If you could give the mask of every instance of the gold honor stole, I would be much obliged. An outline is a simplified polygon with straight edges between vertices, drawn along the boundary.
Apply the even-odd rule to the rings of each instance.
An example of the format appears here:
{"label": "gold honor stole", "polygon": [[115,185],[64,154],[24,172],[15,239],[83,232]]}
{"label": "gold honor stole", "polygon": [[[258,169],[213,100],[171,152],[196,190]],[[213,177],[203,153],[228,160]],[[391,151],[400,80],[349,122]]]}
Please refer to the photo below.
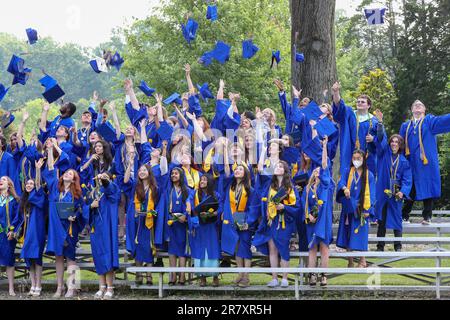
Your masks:
{"label": "gold honor stole", "polygon": [[[429,163],[427,158],[426,156],[422,135],[422,126],[424,121],[423,117],[419,122],[418,127],[419,125],[419,140],[420,150],[422,158],[423,164],[426,165]],[[408,137],[409,131],[414,120],[415,119],[410,120],[410,121],[406,130],[405,137],[405,156],[409,156],[410,154],[410,150],[408,142]]]}
{"label": "gold honor stole", "polygon": [[230,202],[230,206],[232,214],[232,215],[237,212],[244,212],[246,208],[248,200],[248,196],[246,191],[244,187],[242,187],[242,190],[240,194],[238,194],[238,198],[236,198],[236,196],[235,192],[231,187],[230,190],[229,194]]}
{"label": "gold honor stole", "polygon": [[[371,206],[370,193],[369,174],[369,170],[367,170],[366,173],[366,182],[364,198],[364,210],[369,210]],[[351,190],[352,181],[354,180],[354,177],[356,173],[356,171],[355,167],[352,167],[349,174],[347,184],[347,189]]]}
{"label": "gold honor stole", "polygon": [[193,189],[198,189],[199,184],[200,180],[200,176],[198,171],[194,169],[187,170],[186,168],[183,168],[186,178],[188,186]]}
{"label": "gold honor stole", "polygon": [[145,223],[146,226],[149,230],[153,228],[154,224],[154,220],[153,216],[150,212],[155,210],[155,206],[152,195],[152,191],[149,187],[148,196],[147,208],[145,208],[144,203],[141,202],[138,198],[136,192],[135,195],[134,199],[135,205],[135,212],[147,213]]}
{"label": "gold honor stole", "polygon": [[[278,192],[279,191],[272,188],[271,187],[269,193],[268,212],[267,219],[269,223],[270,226],[272,222],[276,217],[278,213],[276,208],[276,204],[272,201],[271,201],[273,198]],[[295,193],[293,189],[291,189],[287,198],[282,201],[283,204],[291,206],[295,205],[296,201],[296,198]],[[282,214],[281,217],[282,229],[285,229],[286,226],[285,221],[284,214]]]}
{"label": "gold honor stole", "polygon": [[214,148],[211,148],[207,154],[204,161],[203,168],[204,172],[209,172],[211,168],[212,164],[212,160],[214,153]]}

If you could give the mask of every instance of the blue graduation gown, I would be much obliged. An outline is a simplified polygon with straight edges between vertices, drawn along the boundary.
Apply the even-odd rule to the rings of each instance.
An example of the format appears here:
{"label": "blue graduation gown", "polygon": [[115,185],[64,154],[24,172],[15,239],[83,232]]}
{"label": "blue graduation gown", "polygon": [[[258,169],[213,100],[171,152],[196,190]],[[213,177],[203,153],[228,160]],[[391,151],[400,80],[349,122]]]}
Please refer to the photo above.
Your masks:
{"label": "blue graduation gown", "polygon": [[[284,212],[285,228],[282,227],[281,215],[278,213],[270,226],[268,224],[268,202],[262,202],[260,206],[260,214],[262,218],[255,235],[252,243],[262,254],[269,255],[268,242],[272,239],[281,257],[285,261],[290,261],[290,241],[295,230],[295,224],[300,215],[300,197],[296,189],[294,189],[296,200],[295,205],[288,205],[284,204],[285,207]],[[271,187],[265,192],[264,197],[270,200],[269,195]]]}
{"label": "blue graduation gown", "polygon": [[8,227],[8,217],[9,219],[9,226],[14,227],[14,231],[18,231],[19,227],[22,223],[22,218],[19,212],[19,205],[17,201],[11,196],[9,198],[8,211],[6,205],[6,199],[0,199],[0,223],[4,231],[0,235],[0,266],[14,267],[15,261],[15,248],[17,243],[17,239],[8,240],[7,233],[9,232]]}
{"label": "blue graduation gown", "polygon": [[[198,227],[191,231],[190,246],[191,244],[191,257],[196,259],[205,260],[207,254],[208,260],[217,260],[221,258],[221,254],[219,237],[219,233],[220,219],[217,219],[216,223],[209,223],[205,224],[199,223]],[[220,194],[216,193],[216,197],[219,203],[218,214],[223,211],[222,207],[223,203],[220,198]],[[195,198],[195,193],[192,199],[192,208],[195,208],[194,200]]]}
{"label": "blue graduation gown", "polygon": [[[248,259],[252,259],[251,247],[252,233],[256,230],[258,214],[258,197],[252,188],[251,188],[245,211],[246,215],[246,221],[250,230],[242,231],[237,230],[234,221],[230,203],[230,185],[226,190],[224,197],[225,199],[223,206],[223,216],[221,237],[221,245],[222,251],[232,256],[236,256],[241,258]],[[228,221],[228,224],[223,223],[224,220]]]}
{"label": "blue graduation gown", "polygon": [[[148,229],[145,224],[146,216],[140,216],[136,217],[134,197],[136,185],[137,184],[133,183],[133,197],[129,204],[126,217],[127,221],[126,226],[127,235],[126,240],[126,245],[127,249],[132,255],[136,261],[148,263],[153,263],[154,260],[151,243],[156,244],[155,237],[156,230],[162,229],[161,222],[162,220],[157,218],[159,217],[154,218],[154,224],[152,229]],[[154,203],[155,205],[155,210],[160,216],[160,214],[164,215],[162,208],[161,193],[163,189],[158,187],[158,196]],[[146,208],[148,204],[148,199],[149,193],[147,193],[144,203],[144,207]],[[162,241],[158,241],[159,245]]]}
{"label": "blue graduation gown", "polygon": [[[390,176],[392,161],[395,160],[395,156],[393,156],[392,151],[388,143],[387,138],[384,133],[381,142],[378,138],[377,149],[377,169],[378,173],[377,177],[376,188],[377,200],[375,208],[375,215],[377,220],[382,221],[383,208],[387,205],[386,228],[401,231],[402,229],[402,209],[403,201],[397,201],[394,194],[390,199],[383,191],[392,188]],[[394,179],[396,180],[400,187],[400,191],[404,194],[404,198],[409,196],[412,186],[412,176],[410,166],[408,161],[402,153],[399,156],[397,171]],[[396,167],[395,164],[392,168],[392,172],[394,173]]]}
{"label": "blue graduation gown", "polygon": [[[409,161],[412,172],[413,180],[416,192],[416,196],[415,200],[419,201],[432,198],[436,199],[441,197],[441,186],[439,162],[439,158],[437,146],[436,135],[450,132],[450,114],[440,116],[436,116],[428,114],[424,117],[422,128],[422,138],[426,156],[428,160],[428,164],[424,165],[420,157],[419,134],[419,126],[415,131],[413,123],[408,132],[408,143],[411,154],[407,158]],[[400,135],[405,139],[408,125],[410,120],[402,124],[400,131]]]}
{"label": "blue graduation gown", "polygon": [[118,233],[118,207],[120,200],[120,191],[117,185],[112,181],[106,188],[102,186],[100,189],[101,194],[103,194],[99,204],[99,208],[94,209],[90,209],[90,223],[91,231],[90,235],[92,252],[96,273],[102,275],[119,268],[119,256]]}
{"label": "blue graduation gown", "polygon": [[[356,116],[354,110],[345,104],[342,99],[337,107],[333,102],[333,116],[340,126],[340,158],[341,176],[343,175],[344,171],[350,167],[353,152],[355,149],[357,126]],[[376,174],[376,151],[375,142],[367,144],[366,141],[366,136],[370,134],[376,138],[377,119],[369,113],[370,120],[363,121],[359,125],[358,135],[360,144],[360,149],[364,151],[369,152],[369,156],[367,160],[368,168],[374,174]]]}
{"label": "blue graduation gown", "polygon": [[39,140],[44,144],[46,140],[51,137],[56,137],[56,133],[60,126],[64,126],[70,129],[74,126],[74,121],[71,117],[67,118],[63,118],[59,115],[51,122],[47,121],[46,128],[46,132],[41,131],[40,129],[40,133],[38,136]]}
{"label": "blue graduation gown", "polygon": [[[78,239],[78,235],[83,229],[88,219],[88,211],[81,198],[79,199],[73,199],[72,195],[69,191],[63,198],[58,189],[58,181],[56,177],[56,170],[51,170],[45,177],[49,191],[49,214],[48,237],[46,252],[48,255],[63,256],[71,260],[75,261],[76,246]],[[76,216],[76,220],[72,224],[72,237],[69,233],[70,225],[70,221],[65,219],[60,219],[56,207],[56,202],[69,202],[73,203],[77,213]]]}
{"label": "blue graduation gown", "polygon": [[[340,218],[336,245],[339,247],[359,251],[368,251],[369,219],[370,218],[365,218],[365,224],[361,227],[361,221],[356,212],[354,213],[345,214],[342,211]],[[369,170],[369,182],[371,206],[367,213],[373,218],[374,216],[375,194],[376,188],[374,175]],[[360,194],[362,186],[362,177],[356,184],[353,179],[350,190],[350,195],[357,207],[360,200]],[[341,179],[338,185],[338,190],[340,190],[347,185],[347,181],[349,174],[349,169],[346,174]],[[357,228],[359,228],[358,234],[354,232]],[[342,200],[337,199],[339,203]]]}
{"label": "blue graduation gown", "polygon": [[305,209],[307,200],[310,210],[316,205],[318,199],[323,200],[323,205],[319,209],[317,218],[315,224],[306,224],[306,235],[308,243],[308,248],[310,249],[323,243],[327,246],[333,242],[333,232],[332,228],[333,218],[333,196],[334,186],[329,168],[325,169],[326,170],[321,169],[320,174],[320,183],[317,190],[317,199],[315,199],[312,190],[309,194],[308,200],[306,197],[306,187],[304,190],[301,198],[302,204],[302,220],[304,221],[306,217]]}
{"label": "blue graduation gown", "polygon": [[[188,236],[188,218],[185,223],[182,223],[178,221],[173,222],[173,224],[167,228],[168,234],[168,252],[170,255],[174,255],[178,257],[190,257],[190,250]],[[165,193],[166,194],[165,201],[166,202],[165,207],[168,213],[167,215],[167,221],[171,220],[170,213],[180,213],[184,214],[187,218],[189,215],[186,210],[186,204],[192,201],[192,190],[188,188],[189,194],[186,200],[184,202],[181,194],[178,198],[171,182]],[[172,203],[172,211],[170,212],[170,206]]]}
{"label": "blue graduation gown", "polygon": [[0,177],[6,176],[10,177],[14,184],[15,190],[20,194],[21,189],[20,184],[19,171],[17,170],[17,166],[13,156],[9,153],[8,152],[4,152],[2,156],[0,158]]}
{"label": "blue graduation gown", "polygon": [[[30,210],[28,216],[23,218],[28,220],[26,228],[24,242],[20,257],[25,260],[28,268],[32,265],[33,261],[42,267],[42,257],[45,245],[46,235],[45,219],[47,206],[46,195],[42,188],[37,191],[33,190],[30,194],[28,200],[30,206]],[[25,215],[22,211],[21,215]]]}

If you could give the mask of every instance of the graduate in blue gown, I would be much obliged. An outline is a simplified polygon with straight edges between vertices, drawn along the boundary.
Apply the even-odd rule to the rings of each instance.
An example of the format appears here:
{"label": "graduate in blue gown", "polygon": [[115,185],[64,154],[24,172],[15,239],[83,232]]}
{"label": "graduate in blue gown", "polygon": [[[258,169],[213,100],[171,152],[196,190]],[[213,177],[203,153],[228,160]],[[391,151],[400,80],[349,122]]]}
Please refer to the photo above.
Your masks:
{"label": "graduate in blue gown", "polygon": [[7,150],[7,141],[4,136],[0,136],[0,176],[6,176],[10,177],[13,182],[16,189],[20,191],[20,186],[19,171],[18,173],[16,162],[13,156]]}
{"label": "graduate in blue gown", "polygon": [[[209,197],[213,199],[212,201],[218,202],[219,206],[217,210],[212,212],[193,212],[192,217],[198,217],[199,223],[193,228],[190,242],[191,248],[191,256],[194,260],[194,265],[196,268],[213,267],[219,267],[219,261],[221,257],[219,234],[220,219],[218,219],[218,212],[222,212],[223,201],[221,201],[220,195],[215,191],[214,180],[211,174],[206,174],[201,177],[199,187],[195,192],[192,198],[192,209],[198,206]],[[219,284],[218,274],[207,274],[199,272],[198,276],[200,277],[200,286],[206,286],[206,276],[213,276],[213,286],[217,287]]]}
{"label": "graduate in blue gown", "polygon": [[[404,140],[400,135],[396,134],[390,137],[388,141],[382,122],[383,116],[380,110],[376,110],[376,114],[379,121],[377,131],[377,150],[378,176],[376,185],[377,191],[377,202],[375,208],[375,214],[378,221],[378,228],[377,237],[385,237],[386,229],[393,229],[395,237],[402,237],[402,208],[403,200],[408,198],[412,185],[412,176],[409,163],[403,153],[404,149]],[[401,250],[401,242],[394,242],[394,248],[397,252]],[[384,251],[384,242],[377,243],[377,251]]]}
{"label": "graduate in blue gown", "polygon": [[440,116],[436,116],[429,114],[426,115],[426,107],[421,101],[417,100],[412,105],[411,110],[413,114],[413,119],[403,123],[400,130],[400,135],[405,139],[405,155],[409,161],[412,172],[413,180],[413,184],[410,196],[411,201],[407,201],[403,209],[403,219],[408,221],[410,212],[415,201],[423,201],[424,205],[423,216],[423,224],[429,224],[431,220],[434,200],[440,198],[441,194],[441,183],[440,176],[439,159],[436,136],[442,134],[450,132],[450,114]]}
{"label": "graduate in blue gown", "polygon": [[[338,184],[338,190],[337,201],[343,204],[340,219],[336,245],[349,251],[368,251],[369,221],[369,217],[373,219],[375,214],[374,210],[376,186],[373,174],[368,170],[365,151],[359,150],[354,150],[352,158],[352,164],[345,174],[341,178]],[[359,267],[366,267],[365,257],[360,257]],[[353,258],[349,258],[349,267],[353,267]]]}
{"label": "graduate in blue gown", "polygon": [[50,109],[50,104],[45,102],[42,109],[41,120],[39,125],[40,133],[38,137],[43,144],[48,138],[52,137],[56,137],[56,133],[60,126],[63,126],[69,129],[75,126],[75,121],[71,118],[76,111],[76,105],[70,102],[64,104],[60,109],[60,114],[51,122],[47,121],[48,112]]}
{"label": "graduate in blue gown", "polygon": [[[164,216],[162,196],[164,188],[158,185],[153,173],[151,166],[147,164],[140,167],[138,173],[138,178],[135,180],[131,178],[131,182],[133,186],[133,198],[129,205],[127,212],[127,229],[126,246],[131,255],[135,260],[137,266],[142,266],[144,263],[149,266],[153,265],[156,253],[156,244],[162,244],[161,239],[165,221]],[[136,277],[136,282],[142,285],[142,275],[138,274]],[[147,285],[152,285],[152,279],[150,275],[147,275]],[[130,174],[128,168],[124,180],[128,182]]]}
{"label": "graduate in blue gown", "polygon": [[[179,267],[185,267],[187,258],[190,257],[190,252],[188,234],[188,224],[191,213],[191,205],[192,191],[187,185],[184,171],[178,167],[174,167],[170,172],[170,183],[164,192],[166,204],[166,208],[168,212],[166,222],[169,227],[168,232],[169,239],[168,244],[169,262],[171,267],[176,267],[179,261]],[[177,275],[179,275],[178,284],[185,285],[185,273],[176,274],[171,273],[169,281],[169,285],[174,285],[177,281]]]}
{"label": "graduate in blue gown", "polygon": [[376,148],[375,144],[377,125],[377,120],[369,111],[371,107],[371,99],[366,95],[362,95],[357,98],[357,108],[355,110],[345,104],[340,95],[340,83],[335,83],[332,88],[333,98],[333,117],[340,127],[340,172],[342,176],[349,167],[354,149],[361,149],[368,154],[367,163],[370,171],[375,175],[376,173]]}
{"label": "graduate in blue gown", "polygon": [[[316,267],[318,250],[320,250],[321,256],[321,267],[327,268],[329,260],[329,246],[333,241],[332,218],[333,220],[333,201],[334,183],[332,179],[332,174],[329,169],[330,162],[327,155],[327,137],[324,138],[323,144],[318,140],[316,130],[313,130],[313,138],[304,150],[314,163],[322,163],[313,170],[309,181],[303,192],[301,200],[302,202],[302,215],[306,225],[306,233],[309,250],[309,258],[308,267]],[[315,286],[317,282],[317,274],[310,274],[310,285]],[[323,272],[321,275],[321,286],[327,285],[327,277]],[[312,147],[313,144],[317,146]]]}
{"label": "graduate in blue gown", "polygon": [[9,296],[15,296],[14,288],[15,268],[14,269],[15,261],[15,249],[17,242],[17,237],[22,224],[22,217],[19,213],[19,202],[20,200],[14,188],[13,180],[6,176],[1,176],[0,181],[0,266],[5,266],[7,274],[9,286]]}
{"label": "graduate in blue gown", "polygon": [[79,169],[81,181],[82,184],[90,185],[94,185],[94,178],[100,174],[110,171],[113,163],[113,157],[111,153],[111,149],[109,143],[103,140],[100,140],[94,144],[94,152],[88,160],[85,159]]}
{"label": "graduate in blue gown", "polygon": [[[251,261],[252,257],[251,246],[252,235],[255,231],[257,227],[258,208],[257,203],[259,197],[251,186],[250,174],[247,168],[242,165],[238,165],[234,170],[233,175],[224,195],[224,199],[222,219],[221,248],[227,255],[235,256],[237,267],[251,267]],[[235,281],[235,285],[246,287],[250,284],[248,274],[241,272]],[[225,166],[227,169],[227,162]]]}
{"label": "graduate in blue gown", "polygon": [[42,277],[43,263],[42,259],[45,245],[46,233],[45,219],[47,214],[46,209],[48,205],[45,192],[41,187],[41,169],[44,163],[44,159],[42,158],[35,163],[36,171],[36,178],[27,180],[25,186],[20,203],[20,213],[23,217],[24,222],[22,230],[23,234],[23,245],[20,257],[25,260],[27,267],[30,271],[31,287],[29,295],[36,297],[40,296],[42,289],[41,281]]}
{"label": "graduate in blue gown", "polygon": [[[288,268],[290,259],[290,241],[295,230],[295,223],[300,213],[300,197],[297,191],[293,186],[291,180],[291,173],[288,165],[286,161],[281,161],[276,164],[270,187],[264,194],[260,212],[261,220],[252,243],[259,251],[266,255],[270,255],[270,263],[272,268],[276,268],[280,265],[283,268]],[[280,285],[278,281],[278,273],[272,273],[272,279],[268,284],[269,287],[275,287],[279,285],[286,287],[288,286],[287,273],[283,273],[283,278]],[[285,193],[278,198],[277,195],[282,189]]]}
{"label": "graduate in blue gown", "polygon": [[119,268],[118,222],[118,207],[120,199],[120,192],[118,186],[114,183],[112,175],[108,171],[95,176],[96,185],[87,197],[90,204],[89,216],[90,236],[92,252],[96,272],[99,276],[99,290],[95,295],[95,299],[112,299],[114,292],[113,282],[114,280],[114,271]]}
{"label": "graduate in blue gown", "polygon": [[[51,146],[48,153],[48,172],[43,176],[47,184],[49,192],[49,220],[48,235],[46,253],[52,255],[56,256],[57,290],[54,297],[59,298],[62,296],[64,288],[64,258],[67,258],[68,270],[69,274],[72,274],[76,268],[76,248],[78,240],[78,235],[83,229],[88,219],[88,211],[83,202],[79,175],[75,170],[69,169],[58,179],[54,165],[53,151]],[[58,203],[72,203],[74,215],[71,215],[67,218],[62,218],[57,208]],[[65,297],[73,297],[76,292],[76,288],[70,285]]]}

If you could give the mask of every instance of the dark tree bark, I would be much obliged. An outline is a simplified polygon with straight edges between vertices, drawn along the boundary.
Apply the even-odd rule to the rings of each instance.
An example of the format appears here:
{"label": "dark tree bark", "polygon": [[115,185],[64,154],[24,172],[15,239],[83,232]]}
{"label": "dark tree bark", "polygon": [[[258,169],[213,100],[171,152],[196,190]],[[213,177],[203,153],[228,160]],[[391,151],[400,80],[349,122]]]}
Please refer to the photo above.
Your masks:
{"label": "dark tree bark", "polygon": [[[324,90],[328,90],[327,103],[330,99],[330,89],[332,85],[337,79],[336,63],[334,22],[335,16],[335,0],[291,0],[292,42],[292,83],[297,87],[303,89],[302,96],[307,96],[312,98],[319,103],[324,102],[325,98],[323,94]],[[305,61],[301,63],[296,62],[295,58],[294,45],[296,45],[298,52],[304,53],[305,57]]]}

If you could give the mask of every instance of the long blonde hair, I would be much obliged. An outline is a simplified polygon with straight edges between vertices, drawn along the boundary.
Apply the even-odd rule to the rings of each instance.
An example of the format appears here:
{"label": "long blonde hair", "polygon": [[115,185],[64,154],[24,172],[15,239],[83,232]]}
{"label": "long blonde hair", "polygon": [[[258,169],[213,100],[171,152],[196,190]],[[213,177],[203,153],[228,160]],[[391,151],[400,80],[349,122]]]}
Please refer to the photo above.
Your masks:
{"label": "long blonde hair", "polygon": [[17,193],[14,186],[14,183],[11,178],[7,176],[4,176],[0,178],[6,178],[8,181],[8,190],[7,190],[10,196],[11,195],[16,201],[20,201],[20,198]]}

